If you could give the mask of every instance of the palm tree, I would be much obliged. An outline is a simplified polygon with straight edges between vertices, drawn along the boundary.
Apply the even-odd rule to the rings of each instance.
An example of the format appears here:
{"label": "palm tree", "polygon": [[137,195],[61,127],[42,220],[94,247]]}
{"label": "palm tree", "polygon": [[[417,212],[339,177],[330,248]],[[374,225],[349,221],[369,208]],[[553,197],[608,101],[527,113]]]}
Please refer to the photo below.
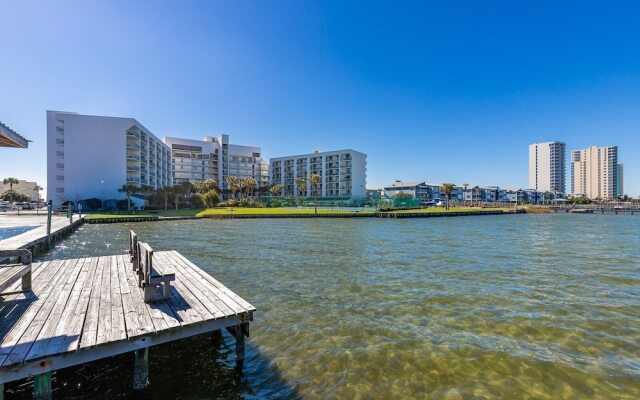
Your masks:
{"label": "palm tree", "polygon": [[467,190],[469,186],[469,184],[467,183],[463,183],[464,193],[464,206],[466,206],[466,196]]}
{"label": "palm tree", "polygon": [[129,183],[127,183],[118,189],[118,192],[123,193],[125,193],[127,197],[127,210],[130,211],[131,209],[131,195],[139,191],[139,189],[136,185]]}
{"label": "palm tree", "polygon": [[156,193],[160,196],[162,197],[164,204],[164,209],[167,210],[168,208],[168,203],[169,197],[173,195],[173,188],[169,186],[165,186],[158,189],[157,189]]}
{"label": "palm tree", "polygon": [[141,185],[139,189],[139,192],[143,195],[144,205],[145,206],[147,205],[148,197],[154,190],[154,189],[152,186],[148,185]]}
{"label": "palm tree", "polygon": [[446,210],[449,210],[449,201],[451,194],[453,191],[455,187],[455,185],[451,183],[443,183],[441,186],[441,190],[445,195],[446,201],[445,206]]}
{"label": "palm tree", "polygon": [[228,189],[231,193],[233,199],[235,199],[235,193],[240,189],[240,185],[239,178],[238,178],[234,176],[229,176],[226,178],[227,186],[228,184]]}
{"label": "palm tree", "polygon": [[203,194],[208,192],[212,190],[217,190],[217,181],[214,179],[209,179],[207,180],[198,182],[194,184],[194,188],[198,193]]}
{"label": "palm tree", "polygon": [[43,189],[43,187],[42,187],[37,184],[36,183],[33,189],[37,194],[37,200],[39,203],[40,199],[40,191],[44,190]]}
{"label": "palm tree", "polygon": [[297,193],[300,197],[304,197],[305,192],[306,194],[307,189],[306,185],[307,183],[306,179],[302,178],[296,178],[294,181],[296,185],[297,189]]}
{"label": "palm tree", "polygon": [[258,185],[256,180],[252,178],[248,178],[244,180],[244,184],[247,195],[253,197],[254,192]]}
{"label": "palm tree", "polygon": [[316,174],[312,174],[308,179],[312,187],[312,191],[314,196],[314,212],[317,216],[317,208],[318,192],[318,188],[322,181],[322,177],[320,175]]}
{"label": "palm tree", "polygon": [[36,207],[36,214],[39,215],[40,197],[40,191],[44,189],[36,183],[33,189],[37,193],[37,197],[36,202],[37,200]]}
{"label": "palm tree", "polygon": [[10,177],[3,179],[3,184],[6,185],[8,184],[10,187],[10,203],[13,204],[13,186],[14,184],[18,184],[19,182],[16,178]]}
{"label": "palm tree", "polygon": [[554,199],[556,202],[557,203],[558,194],[557,193],[559,189],[559,187],[555,185],[551,188],[554,190]]}
{"label": "palm tree", "polygon": [[276,184],[272,185],[270,189],[269,189],[272,195],[272,196],[276,197],[281,193],[283,188],[282,185],[281,185]]}

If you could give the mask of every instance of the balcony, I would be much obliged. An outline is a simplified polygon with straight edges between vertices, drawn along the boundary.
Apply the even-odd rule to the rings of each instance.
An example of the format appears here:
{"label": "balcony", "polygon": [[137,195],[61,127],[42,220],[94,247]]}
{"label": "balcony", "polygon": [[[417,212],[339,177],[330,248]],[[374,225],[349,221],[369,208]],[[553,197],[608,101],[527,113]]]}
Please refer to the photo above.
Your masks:
{"label": "balcony", "polygon": [[127,159],[131,160],[135,160],[140,161],[140,156],[135,154],[127,153]]}
{"label": "balcony", "polygon": [[133,171],[140,172],[140,167],[139,167],[132,165],[127,165],[127,171]]}
{"label": "balcony", "polygon": [[127,142],[127,148],[131,148],[140,150],[141,146],[134,142]]}
{"label": "balcony", "polygon": [[140,183],[140,179],[137,177],[131,176],[127,176],[127,183]]}
{"label": "balcony", "polygon": [[138,132],[128,131],[127,132],[127,136],[130,137],[134,137],[139,139],[140,138],[140,134]]}

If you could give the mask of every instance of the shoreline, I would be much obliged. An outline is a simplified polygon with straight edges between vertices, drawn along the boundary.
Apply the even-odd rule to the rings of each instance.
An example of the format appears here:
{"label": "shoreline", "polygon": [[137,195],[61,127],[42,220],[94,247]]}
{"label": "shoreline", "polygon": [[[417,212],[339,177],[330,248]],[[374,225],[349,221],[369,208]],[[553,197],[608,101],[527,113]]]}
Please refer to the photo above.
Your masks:
{"label": "shoreline", "polygon": [[100,224],[134,222],[152,222],[185,220],[204,219],[278,219],[305,218],[309,219],[314,218],[335,218],[339,219],[350,218],[373,218],[394,219],[417,218],[457,217],[466,216],[505,215],[526,214],[525,210],[521,209],[516,212],[500,210],[454,211],[430,212],[419,211],[413,212],[406,211],[400,212],[345,212],[329,213],[325,212],[317,214],[307,213],[266,213],[244,214],[240,213],[234,214],[211,214],[200,216],[120,216],[107,217],[87,218],[84,221],[89,224]]}

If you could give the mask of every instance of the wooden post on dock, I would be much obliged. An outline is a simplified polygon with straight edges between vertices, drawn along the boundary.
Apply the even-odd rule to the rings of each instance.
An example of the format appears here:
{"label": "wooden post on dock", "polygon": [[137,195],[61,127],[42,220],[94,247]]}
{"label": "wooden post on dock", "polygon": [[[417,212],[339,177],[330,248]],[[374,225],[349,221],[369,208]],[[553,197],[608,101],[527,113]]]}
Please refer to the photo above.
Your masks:
{"label": "wooden post on dock", "polygon": [[46,239],[47,243],[47,247],[50,247],[51,241],[51,233],[52,213],[52,200],[47,201],[47,237]]}
{"label": "wooden post on dock", "polygon": [[35,400],[48,400],[52,398],[51,376],[51,372],[45,372],[47,373],[39,374],[34,376],[34,383],[33,396]]}
{"label": "wooden post on dock", "polygon": [[236,331],[236,367],[238,371],[242,371],[244,363],[245,357],[245,343],[244,336],[245,338],[244,327],[245,323],[241,323]]}
{"label": "wooden post on dock", "polygon": [[134,367],[133,386],[134,390],[141,390],[145,388],[150,384],[149,379],[148,359],[149,351],[149,347],[143,349],[134,351],[134,356],[135,362]]}
{"label": "wooden post on dock", "polygon": [[245,336],[249,336],[249,322],[242,322],[238,325],[227,328],[228,332],[232,334],[235,339],[236,351],[236,369],[238,372],[242,372],[245,358]]}
{"label": "wooden post on dock", "polygon": [[0,400],[4,400],[4,384],[2,383],[0,383]]}

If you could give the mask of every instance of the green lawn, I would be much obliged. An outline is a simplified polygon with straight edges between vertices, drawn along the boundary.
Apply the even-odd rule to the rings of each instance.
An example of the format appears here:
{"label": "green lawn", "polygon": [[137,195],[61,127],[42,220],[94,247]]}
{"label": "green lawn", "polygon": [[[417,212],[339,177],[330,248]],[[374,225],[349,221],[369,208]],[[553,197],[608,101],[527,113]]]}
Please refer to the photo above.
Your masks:
{"label": "green lawn", "polygon": [[[209,216],[239,214],[267,214],[272,215],[279,214],[277,215],[306,214],[314,214],[314,209],[308,209],[278,208],[238,208],[222,207],[220,208],[212,208],[204,210],[198,213],[197,216]],[[318,209],[318,214],[352,214],[373,213],[374,210],[359,211],[341,210],[336,210]]]}
{"label": "green lawn", "polygon": [[[221,208],[199,209],[159,210],[130,213],[125,211],[117,212],[104,212],[85,215],[87,219],[118,218],[128,218],[162,216],[166,217],[177,216],[195,216],[199,217],[232,215],[245,214],[250,214],[254,215],[259,214],[279,215],[304,214],[314,214],[314,209],[272,208],[257,208],[219,207]],[[354,214],[371,213],[376,212],[373,210],[360,211],[340,210],[333,210],[319,209],[317,214]]]}

